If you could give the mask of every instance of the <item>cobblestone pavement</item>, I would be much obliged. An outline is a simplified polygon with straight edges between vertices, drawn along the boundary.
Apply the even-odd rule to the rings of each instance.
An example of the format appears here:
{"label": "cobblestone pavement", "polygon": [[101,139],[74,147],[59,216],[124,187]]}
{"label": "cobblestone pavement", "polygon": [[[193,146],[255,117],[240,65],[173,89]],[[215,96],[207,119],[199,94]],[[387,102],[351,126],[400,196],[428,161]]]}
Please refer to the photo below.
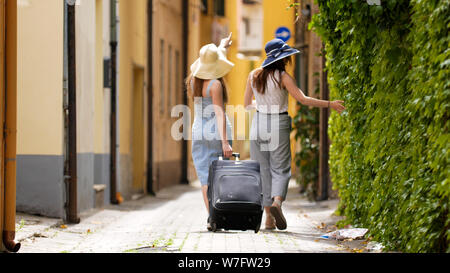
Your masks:
{"label": "cobblestone pavement", "polygon": [[341,242],[317,238],[333,226],[339,218],[331,214],[336,210],[337,200],[318,202],[309,202],[299,194],[295,182],[291,183],[287,201],[282,205],[288,224],[287,231],[264,231],[264,216],[261,230],[257,235],[252,231],[235,231],[211,233],[206,230],[206,222],[207,214],[203,204],[199,182],[190,185],[181,185],[162,190],[156,197],[147,196],[135,201],[126,202],[118,206],[109,206],[101,210],[94,210],[81,215],[82,222],[77,225],[65,224],[60,220],[17,213],[17,238],[22,244],[20,253],[133,253],[172,252],[193,253],[197,252],[238,253],[331,252],[359,252],[364,249],[364,241]]}

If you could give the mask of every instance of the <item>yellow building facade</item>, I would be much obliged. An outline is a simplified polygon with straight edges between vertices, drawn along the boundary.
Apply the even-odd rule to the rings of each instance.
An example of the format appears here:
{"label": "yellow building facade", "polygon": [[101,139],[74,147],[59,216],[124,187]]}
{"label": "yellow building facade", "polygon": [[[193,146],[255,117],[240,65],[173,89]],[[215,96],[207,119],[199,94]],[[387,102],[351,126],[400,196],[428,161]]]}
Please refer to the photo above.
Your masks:
{"label": "yellow building facade", "polygon": [[[104,204],[109,204],[110,198],[112,160],[111,153],[112,134],[116,134],[116,196],[129,200],[183,181],[184,143],[171,138],[171,126],[177,119],[171,116],[171,108],[184,102],[183,85],[184,65],[183,15],[183,0],[137,0],[129,1],[107,0],[75,1],[76,95],[76,106],[77,207],[79,212],[94,208],[99,189],[103,189]],[[67,170],[69,153],[67,130],[68,126],[67,109],[68,83],[67,43],[65,39],[67,20],[64,1],[46,0],[22,0],[14,4],[17,9],[18,63],[17,142],[17,182],[17,209],[20,211],[65,218],[68,199],[68,181]],[[116,23],[117,38],[116,99],[116,133],[112,132],[111,45],[112,23]],[[111,17],[114,6],[116,15]]]}

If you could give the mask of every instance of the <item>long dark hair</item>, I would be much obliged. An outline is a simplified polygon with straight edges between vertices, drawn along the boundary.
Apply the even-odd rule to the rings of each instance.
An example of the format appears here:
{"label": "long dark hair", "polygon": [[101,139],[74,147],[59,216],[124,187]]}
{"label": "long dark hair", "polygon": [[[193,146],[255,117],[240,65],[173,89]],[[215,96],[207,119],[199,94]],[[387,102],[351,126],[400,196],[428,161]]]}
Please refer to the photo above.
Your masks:
{"label": "long dark hair", "polygon": [[[203,84],[205,80],[195,77],[191,74],[192,75],[189,75],[185,82],[187,91],[188,91],[188,94],[194,101],[195,97],[203,97],[203,91],[202,93],[203,88]],[[227,86],[226,82],[224,78],[220,78],[217,80],[221,83],[223,90],[224,103],[228,103],[228,97]],[[193,88],[192,90],[191,81],[193,81]]]}
{"label": "long dark hair", "polygon": [[277,79],[274,74],[277,71],[281,72],[286,71],[286,67],[287,65],[292,63],[292,60],[290,56],[285,58],[284,58],[273,63],[266,67],[255,72],[252,80],[258,92],[262,94],[265,94],[267,86],[267,81],[270,75],[276,84],[281,90],[282,86],[281,78]]}

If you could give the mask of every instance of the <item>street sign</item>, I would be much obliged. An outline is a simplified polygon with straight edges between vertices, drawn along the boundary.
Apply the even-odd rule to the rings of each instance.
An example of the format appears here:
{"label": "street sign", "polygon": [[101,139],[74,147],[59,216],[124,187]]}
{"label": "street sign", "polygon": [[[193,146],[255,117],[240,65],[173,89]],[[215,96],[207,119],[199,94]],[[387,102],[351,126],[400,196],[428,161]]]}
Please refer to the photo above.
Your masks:
{"label": "street sign", "polygon": [[287,42],[291,37],[291,31],[286,27],[280,27],[276,30],[275,35],[275,37],[284,41],[285,42]]}

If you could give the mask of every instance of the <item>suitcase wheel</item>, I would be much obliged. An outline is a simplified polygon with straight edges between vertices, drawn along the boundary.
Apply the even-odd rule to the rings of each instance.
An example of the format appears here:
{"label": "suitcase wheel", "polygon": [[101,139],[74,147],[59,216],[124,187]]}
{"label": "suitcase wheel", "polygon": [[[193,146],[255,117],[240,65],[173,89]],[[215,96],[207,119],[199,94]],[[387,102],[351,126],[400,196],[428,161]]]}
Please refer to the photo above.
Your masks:
{"label": "suitcase wheel", "polygon": [[215,233],[217,230],[217,224],[215,222],[211,222],[211,231]]}
{"label": "suitcase wheel", "polygon": [[258,233],[260,230],[260,226],[262,225],[258,224],[255,230],[255,233]]}

